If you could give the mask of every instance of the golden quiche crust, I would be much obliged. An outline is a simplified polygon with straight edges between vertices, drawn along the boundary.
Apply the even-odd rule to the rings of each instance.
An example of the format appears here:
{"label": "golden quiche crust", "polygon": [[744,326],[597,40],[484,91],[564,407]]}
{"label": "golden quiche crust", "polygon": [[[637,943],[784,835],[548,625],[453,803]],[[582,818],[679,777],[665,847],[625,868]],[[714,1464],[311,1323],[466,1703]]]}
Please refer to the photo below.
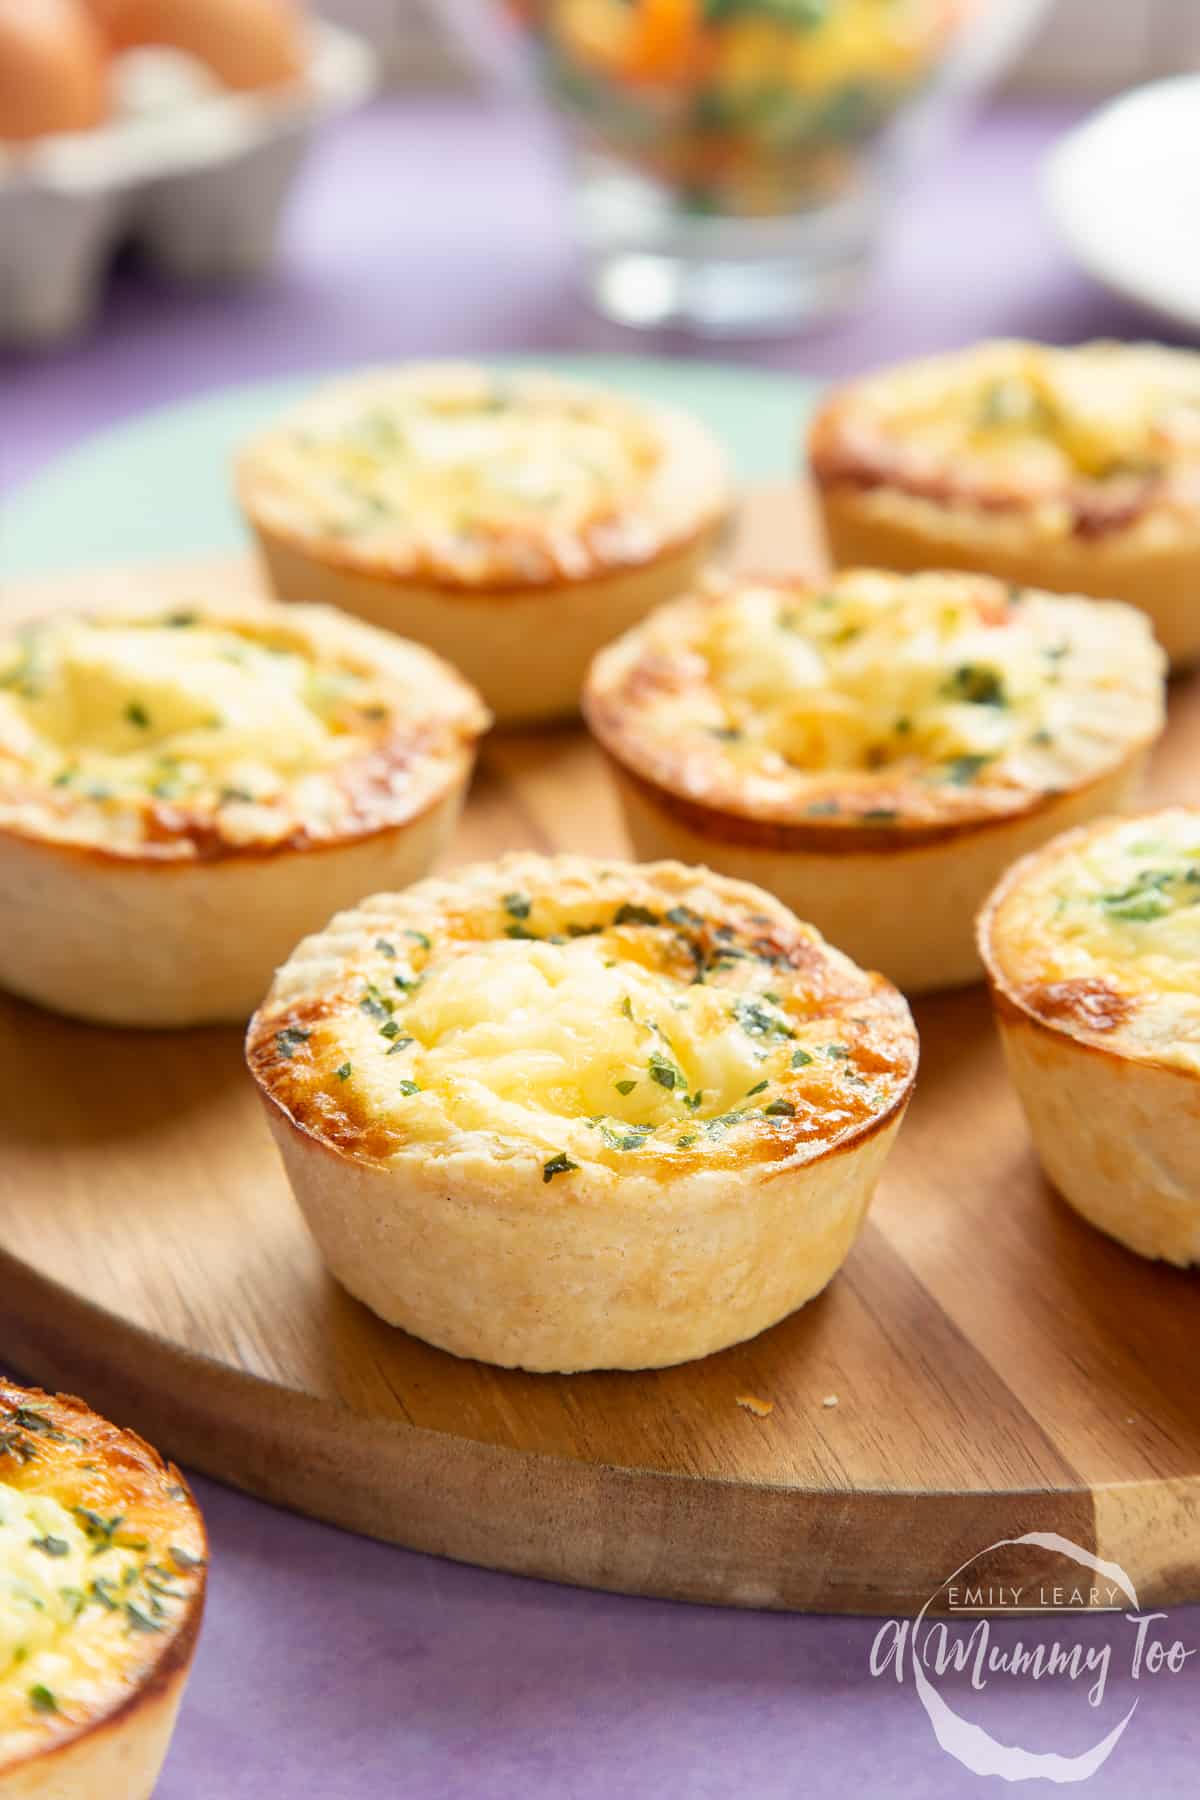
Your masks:
{"label": "golden quiche crust", "polygon": [[1066,834],[1013,867],[980,915],[979,934],[1006,1056],[1046,1172],[1072,1206],[1092,1223],[1141,1254],[1186,1265],[1200,1262],[1200,811],[1178,808],[1129,818],[1101,820]]}
{"label": "golden quiche crust", "polygon": [[0,1380],[0,1795],[59,1795],[65,1800],[148,1800],[169,1741],[203,1613],[207,1552],[203,1522],[181,1475],[135,1435],[110,1425],[73,1397],[48,1395]]}
{"label": "golden quiche crust", "polygon": [[41,1004],[101,1023],[164,1026],[246,1020],[278,963],[303,933],[363,892],[423,875],[452,830],[489,715],[475,691],[431,652],[319,607],[279,607],[237,587],[221,601],[172,598],[170,607],[47,615],[0,638],[0,983]]}
{"label": "golden quiche crust", "polygon": [[1063,592],[1118,598],[1145,610],[1173,663],[1182,665],[1200,651],[1200,354],[1147,344],[1094,343],[1066,349],[1005,340],[889,368],[833,390],[810,427],[809,455],[835,562],[868,562],[903,570],[950,567],[988,571],[1004,579]]}
{"label": "golden quiche crust", "polygon": [[[301,1204],[336,1275],[384,1316],[460,1353],[531,1367],[636,1366],[678,1360],[760,1329],[821,1286],[845,1253],[883,1149],[903,1113],[916,1069],[916,1037],[905,1003],[883,979],[863,973],[767,895],[702,870],[520,854],[366,901],[297,948],[250,1025],[246,1051]],[[815,1265],[806,1266],[804,1200],[795,1196],[790,1268],[766,1278],[770,1232],[783,1225],[785,1192],[831,1181],[843,1196],[816,1229]],[[730,1290],[725,1308],[702,1298],[706,1278]],[[474,1261],[495,1240],[509,1246],[499,1266]],[[703,1222],[717,1212],[724,1223],[710,1242]],[[862,1171],[845,1184],[837,1165]]]}

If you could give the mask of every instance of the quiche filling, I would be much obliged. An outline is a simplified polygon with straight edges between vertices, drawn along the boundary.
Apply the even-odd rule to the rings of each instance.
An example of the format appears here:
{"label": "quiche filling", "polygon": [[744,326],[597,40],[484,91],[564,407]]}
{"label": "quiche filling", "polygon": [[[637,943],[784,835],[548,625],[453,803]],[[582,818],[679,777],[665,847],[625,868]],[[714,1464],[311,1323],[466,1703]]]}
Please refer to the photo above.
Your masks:
{"label": "quiche filling", "polygon": [[899,575],[851,569],[818,591],[779,581],[710,585],[707,593],[661,611],[596,660],[586,708],[593,729],[620,759],[680,795],[765,819],[845,822],[882,828],[1015,812],[1031,799],[1094,777],[1162,727],[1162,659],[1143,620],[1129,609],[1002,586],[988,577],[947,574]]}
{"label": "quiche filling", "polygon": [[0,641],[0,823],[70,842],[172,858],[317,841],[367,828],[415,797],[409,752],[437,738],[416,669],[409,683],[349,652],[338,655],[298,624],[180,611],[153,618],[47,617]]}
{"label": "quiche filling", "polygon": [[897,1105],[913,1073],[912,1035],[903,1002],[825,947],[808,926],[782,931],[777,918],[718,918],[695,902],[647,892],[620,896],[623,881],[610,877],[577,894],[511,891],[410,924],[403,905],[329,991],[291,1000],[270,1030],[251,1031],[251,1065],[297,1121],[337,1143],[359,1146],[381,1160],[408,1146],[427,1144],[448,1153],[487,1133],[500,1157],[537,1150],[546,1183],[586,1162],[624,1168],[642,1153],[682,1166],[811,1155]]}
{"label": "quiche filling", "polygon": [[1179,810],[1115,823],[1035,865],[1003,901],[996,926],[1003,962],[1018,983],[1020,994],[1035,1012],[1086,1036],[1120,1044],[1120,1049],[1200,1075],[1200,813]]}
{"label": "quiche filling", "polygon": [[856,383],[828,412],[814,435],[814,462],[823,480],[893,486],[934,501],[1031,510],[1045,535],[1098,535],[1133,522],[1152,505],[1200,508],[1200,356],[1151,346],[1096,344],[1064,350],[1018,342],[1002,342],[908,365]]}
{"label": "quiche filling", "polygon": [[49,1734],[66,1733],[117,1706],[158,1659],[165,1639],[181,1622],[195,1591],[202,1563],[194,1518],[181,1490],[182,1505],[171,1505],[171,1495],[123,1495],[91,1443],[57,1424],[50,1413],[0,1395],[0,1764]]}
{"label": "quiche filling", "polygon": [[655,415],[611,393],[531,374],[504,377],[469,368],[442,367],[377,373],[328,388],[251,448],[243,462],[243,488],[258,521],[286,536],[333,540],[333,554],[464,584],[588,576],[596,567],[641,561],[660,547],[660,530],[651,491],[666,449]]}

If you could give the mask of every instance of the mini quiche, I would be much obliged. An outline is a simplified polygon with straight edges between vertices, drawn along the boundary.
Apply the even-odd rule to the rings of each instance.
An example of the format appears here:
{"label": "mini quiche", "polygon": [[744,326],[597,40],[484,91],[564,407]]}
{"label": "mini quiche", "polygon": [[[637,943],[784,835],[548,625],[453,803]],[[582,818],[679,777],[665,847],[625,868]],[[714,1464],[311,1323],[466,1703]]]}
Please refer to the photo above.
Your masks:
{"label": "mini quiche", "polygon": [[1184,1266],[1200,1263],[1200,810],[1175,809],[1139,817],[1103,820],[1066,834],[1013,867],[988,902],[978,928],[1006,1055],[1045,1172],[1073,1208],[1094,1225],[1142,1255]]}
{"label": "mini quiche", "polygon": [[910,576],[852,569],[813,589],[791,580],[711,579],[700,593],[662,609],[596,658],[585,693],[585,717],[612,762],[636,853],[698,861],[767,888],[856,959],[913,992],[977,979],[974,914],[1012,858],[1070,825],[1124,804],[1163,721],[1163,658],[1142,615],[1124,606],[1013,589],[980,575],[938,573]]}
{"label": "mini quiche", "polygon": [[651,1367],[702,1356],[760,1332],[820,1292],[848,1254],[909,1098],[917,1061],[917,1036],[904,1000],[881,977],[865,974],[768,895],[702,870],[520,854],[366,901],[299,946],[249,1027],[247,1054],[297,1198],[334,1276],[383,1318],[457,1355],[533,1370]]}
{"label": "mini quiche", "polygon": [[1174,665],[1200,658],[1200,354],[1148,345],[1094,343],[1064,350],[1022,342],[996,342],[882,371],[834,391],[810,432],[810,456],[834,561],[909,570],[950,567],[982,570],[1012,582],[1124,600],[1145,610]]}
{"label": "mini quiche", "polygon": [[246,1019],[275,967],[301,934],[382,881],[400,884],[424,874],[454,823],[487,714],[475,693],[431,653],[323,609],[278,607],[249,599],[171,611],[46,616],[0,638],[0,983],[26,998],[93,1022],[164,1027]]}
{"label": "mini quiche", "polygon": [[499,374],[460,364],[424,364],[366,372],[321,390],[290,417],[249,444],[239,461],[236,486],[274,586],[281,599],[326,601],[429,645],[462,669],[484,695],[500,723],[543,720],[576,712],[585,669],[593,652],[660,602],[683,591],[720,536],[731,507],[730,487],[722,451],[701,424],[683,414],[538,372]]}
{"label": "mini quiche", "polygon": [[4,1800],[148,1800],[164,1760],[187,1677],[204,1606],[206,1546],[203,1522],[181,1476],[136,1435],[116,1429],[74,1398],[24,1390],[0,1378],[0,1797]]}

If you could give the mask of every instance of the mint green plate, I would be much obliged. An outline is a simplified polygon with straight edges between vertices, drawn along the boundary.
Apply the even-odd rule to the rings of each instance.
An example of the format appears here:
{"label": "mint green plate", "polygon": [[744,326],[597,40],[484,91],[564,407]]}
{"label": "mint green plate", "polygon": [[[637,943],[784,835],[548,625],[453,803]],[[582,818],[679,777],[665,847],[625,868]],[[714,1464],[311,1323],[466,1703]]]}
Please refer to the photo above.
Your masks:
{"label": "mint green plate", "polygon": [[[238,549],[246,541],[230,493],[229,470],[234,447],[334,370],[232,388],[181,404],[142,414],[119,427],[91,437],[11,498],[0,537],[0,569],[8,578],[86,566],[159,560]],[[723,365],[635,358],[571,356],[537,358],[538,366],[603,383],[645,398],[686,407],[702,418],[725,443],[742,481],[784,479],[797,467],[801,430],[817,394],[817,384],[808,379]]]}

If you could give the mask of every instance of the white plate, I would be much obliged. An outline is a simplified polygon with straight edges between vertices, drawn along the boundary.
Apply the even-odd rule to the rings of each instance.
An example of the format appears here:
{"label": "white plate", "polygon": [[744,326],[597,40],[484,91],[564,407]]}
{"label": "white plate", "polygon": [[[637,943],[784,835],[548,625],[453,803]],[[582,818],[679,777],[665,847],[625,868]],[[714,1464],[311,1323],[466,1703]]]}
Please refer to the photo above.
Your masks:
{"label": "white plate", "polygon": [[1052,215],[1071,253],[1092,276],[1113,291],[1200,335],[1200,75],[1187,75],[1149,84],[1105,106],[1055,148],[1046,165],[1046,192]]}

